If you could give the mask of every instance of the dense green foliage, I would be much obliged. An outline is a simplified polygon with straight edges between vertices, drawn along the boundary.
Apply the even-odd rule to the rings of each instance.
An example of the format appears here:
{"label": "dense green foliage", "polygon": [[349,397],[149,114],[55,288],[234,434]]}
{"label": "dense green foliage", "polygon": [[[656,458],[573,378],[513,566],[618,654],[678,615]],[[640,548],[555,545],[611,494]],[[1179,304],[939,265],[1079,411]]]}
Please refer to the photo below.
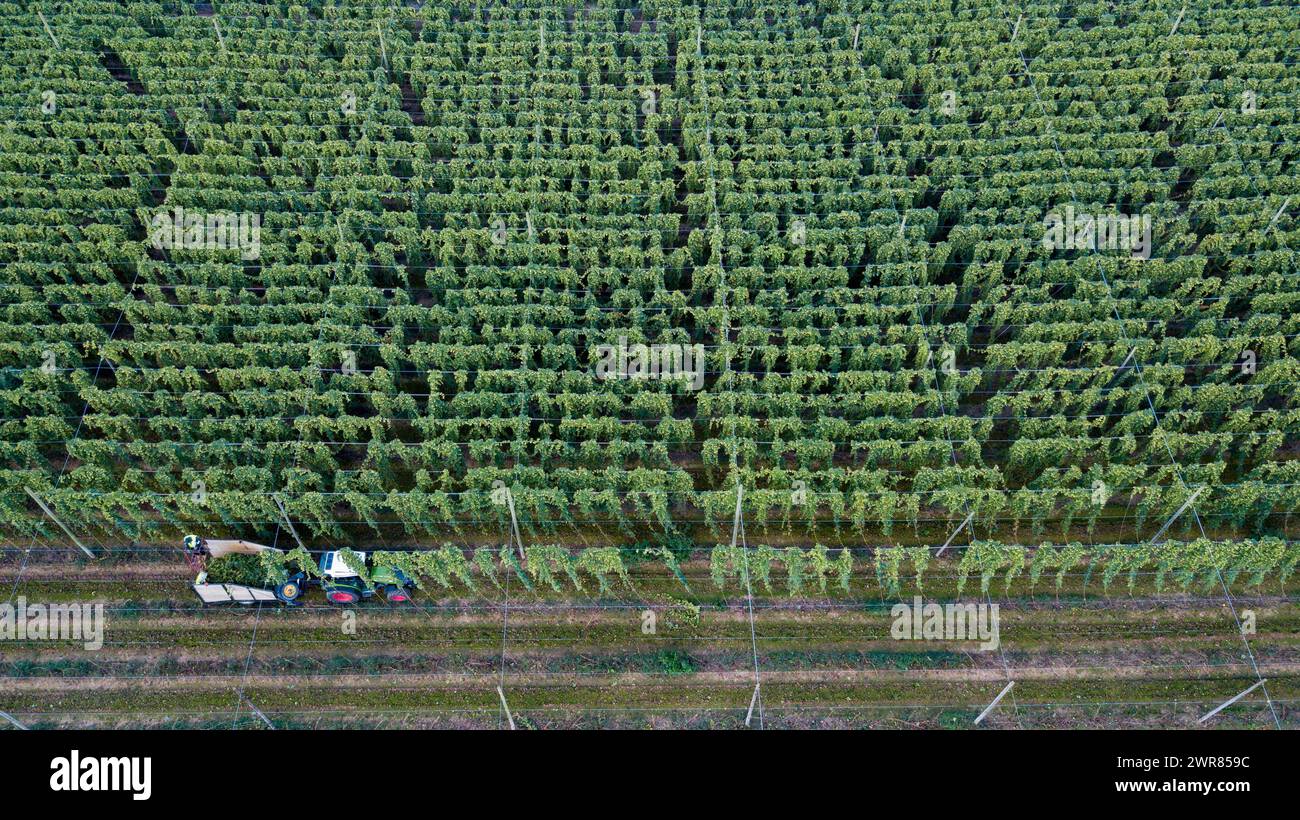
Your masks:
{"label": "dense green foliage", "polygon": [[[1300,289],[1297,285],[1299,30],[1285,5],[1190,3],[1175,32],[1168,4],[1045,4],[761,0],[755,3],[496,3],[222,2],[212,18],[188,2],[46,3],[53,39],[27,4],[1,3],[0,103],[10,119],[0,144],[0,516],[11,536],[59,536],[21,490],[36,488],[76,530],[146,540],[182,530],[259,537],[279,519],[274,492],[310,538],[443,537],[502,526],[508,515],[490,491],[503,481],[529,534],[596,528],[613,540],[689,532],[698,523],[725,538],[740,482],[748,526],[875,541],[975,517],[977,537],[1011,542],[1113,527],[1141,541],[1204,485],[1181,534],[1281,535],[1300,498],[1300,467],[1291,459],[1300,417]],[[1149,214],[1154,225],[1151,259],[1043,248],[1043,216],[1075,204],[1080,211]],[[708,374],[701,392],[667,381],[599,381],[591,370],[596,345],[618,340],[706,345]],[[261,215],[261,252],[152,247],[147,230],[157,212],[176,208]],[[602,552],[577,566],[551,556],[526,569],[536,584],[616,583],[618,566]],[[422,574],[440,583],[465,569],[420,557]],[[835,583],[815,549],[801,584]]]}
{"label": "dense green foliage", "polygon": [[[1140,572],[1155,570],[1155,590],[1194,588],[1215,592],[1223,577],[1229,584],[1241,580],[1245,586],[1258,586],[1268,580],[1285,583],[1300,563],[1300,545],[1275,539],[1216,541],[1201,539],[1187,543],[1087,545],[1076,542],[1060,545],[1045,543],[1035,548],[979,541],[964,550],[957,565],[959,594],[971,578],[979,578],[981,595],[988,595],[992,581],[999,577],[1008,591],[1015,580],[1026,573],[1032,589],[1047,575],[1059,590],[1067,573],[1084,571],[1087,579],[1096,578],[1107,592],[1117,578],[1123,578],[1131,592]],[[811,549],[758,547],[746,550],[722,545],[712,549],[710,574],[717,588],[745,587],[744,573],[749,572],[749,585],[757,591],[772,593],[772,565],[782,565],[787,595],[826,593],[828,581],[848,592],[855,561],[849,550],[842,550],[832,559],[824,546],[817,545]],[[884,548],[873,551],[870,559],[879,583],[891,596],[897,596],[904,579],[921,591],[932,554],[927,548]]]}
{"label": "dense green foliage", "polygon": [[257,556],[233,553],[211,559],[207,562],[206,569],[209,582],[239,584],[261,587],[267,584],[267,576],[264,566]]}

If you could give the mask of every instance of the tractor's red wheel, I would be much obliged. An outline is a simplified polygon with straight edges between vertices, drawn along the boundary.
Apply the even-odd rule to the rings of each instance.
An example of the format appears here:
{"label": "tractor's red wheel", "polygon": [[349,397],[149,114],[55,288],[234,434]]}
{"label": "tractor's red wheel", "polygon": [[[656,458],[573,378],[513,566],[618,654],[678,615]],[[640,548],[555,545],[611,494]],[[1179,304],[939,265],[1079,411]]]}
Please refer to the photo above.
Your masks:
{"label": "tractor's red wheel", "polygon": [[354,603],[360,598],[357,594],[350,590],[340,590],[336,589],[328,592],[327,597],[331,602],[339,604],[349,604]]}
{"label": "tractor's red wheel", "polygon": [[386,596],[388,601],[393,602],[405,602],[410,599],[409,595],[405,589],[401,588],[395,588],[387,591]]}

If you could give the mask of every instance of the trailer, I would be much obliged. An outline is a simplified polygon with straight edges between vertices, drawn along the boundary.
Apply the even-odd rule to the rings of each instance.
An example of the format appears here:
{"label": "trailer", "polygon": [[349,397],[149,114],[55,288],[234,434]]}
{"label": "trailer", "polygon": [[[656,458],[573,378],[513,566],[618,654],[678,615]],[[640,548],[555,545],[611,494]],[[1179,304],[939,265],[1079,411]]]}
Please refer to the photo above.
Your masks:
{"label": "trailer", "polygon": [[378,594],[394,604],[409,601],[414,582],[400,570],[386,566],[372,566],[366,552],[355,553],[367,565],[371,582],[368,586],[362,578],[341,556],[339,551],[324,551],[319,558],[319,578],[300,571],[293,573],[280,583],[261,587],[211,580],[206,566],[209,559],[235,554],[256,556],[265,551],[284,554],[283,550],[242,540],[208,540],[196,535],[187,535],[184,539],[184,550],[192,568],[198,572],[192,587],[205,605],[279,603],[296,606],[304,591],[311,586],[320,586],[331,603],[349,605]]}

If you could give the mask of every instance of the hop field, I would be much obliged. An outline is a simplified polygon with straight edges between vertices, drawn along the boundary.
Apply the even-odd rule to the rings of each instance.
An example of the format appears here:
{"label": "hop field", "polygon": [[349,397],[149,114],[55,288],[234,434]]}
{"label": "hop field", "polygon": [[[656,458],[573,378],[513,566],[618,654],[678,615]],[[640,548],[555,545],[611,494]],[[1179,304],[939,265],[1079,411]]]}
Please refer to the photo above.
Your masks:
{"label": "hop field", "polygon": [[[1267,678],[1211,725],[1297,726],[1297,541],[1291,518],[1300,501],[1300,223],[1300,12],[1255,0],[1126,3],[621,0],[416,3],[340,0],[200,2],[0,2],[0,580],[9,600],[104,603],[109,625],[93,657],[69,641],[21,640],[0,657],[0,709],[34,725],[968,727],[1009,681],[1016,686],[980,726],[1192,726],[1213,707]],[[186,533],[314,550],[363,549],[416,578],[416,600],[404,606],[203,609],[178,546]],[[1000,644],[984,653],[949,635],[900,640],[893,608],[917,600],[1001,607]]]}

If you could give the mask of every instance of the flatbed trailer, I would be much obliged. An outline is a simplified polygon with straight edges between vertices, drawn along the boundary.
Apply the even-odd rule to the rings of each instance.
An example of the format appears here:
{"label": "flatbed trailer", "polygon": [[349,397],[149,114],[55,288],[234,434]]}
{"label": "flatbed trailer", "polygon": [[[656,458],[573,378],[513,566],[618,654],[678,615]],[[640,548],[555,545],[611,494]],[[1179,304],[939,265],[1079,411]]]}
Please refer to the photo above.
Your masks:
{"label": "flatbed trailer", "polygon": [[210,583],[200,583],[196,582],[192,586],[204,604],[217,604],[230,603],[251,604],[263,602],[275,602],[279,600],[273,590],[259,588],[236,584]]}

